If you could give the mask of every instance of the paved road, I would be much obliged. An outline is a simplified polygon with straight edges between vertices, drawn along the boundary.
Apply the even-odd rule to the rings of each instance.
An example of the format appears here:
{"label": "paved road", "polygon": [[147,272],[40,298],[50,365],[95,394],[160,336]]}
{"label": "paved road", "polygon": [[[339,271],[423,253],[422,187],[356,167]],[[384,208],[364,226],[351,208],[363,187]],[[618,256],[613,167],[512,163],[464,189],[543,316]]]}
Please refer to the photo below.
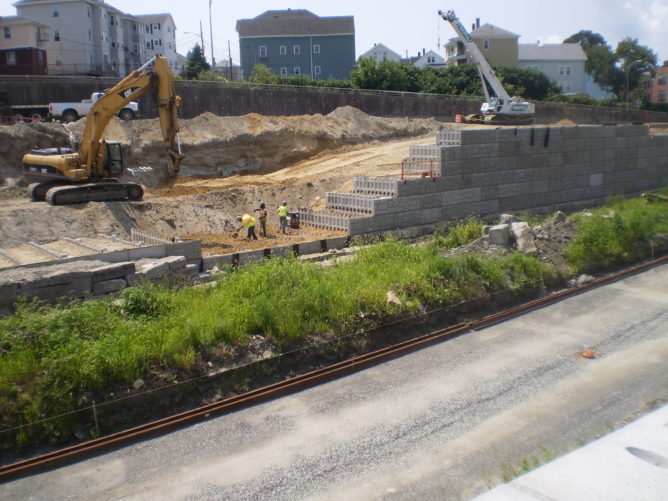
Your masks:
{"label": "paved road", "polygon": [[[472,333],[333,382],[71,466],[0,486],[1,499],[216,500],[274,500],[467,499],[499,483],[526,464],[569,451],[668,401],[668,266],[663,266],[490,328]],[[577,354],[590,348],[599,354],[596,359],[580,358]]]}

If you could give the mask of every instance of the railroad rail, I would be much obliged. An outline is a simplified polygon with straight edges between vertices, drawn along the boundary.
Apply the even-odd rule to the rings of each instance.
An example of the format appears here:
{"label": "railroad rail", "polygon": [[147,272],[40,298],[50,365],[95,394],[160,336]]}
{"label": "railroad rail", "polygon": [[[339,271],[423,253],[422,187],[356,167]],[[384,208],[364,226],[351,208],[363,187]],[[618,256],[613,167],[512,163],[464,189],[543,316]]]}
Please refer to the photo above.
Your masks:
{"label": "railroad rail", "polygon": [[474,321],[464,322],[361,355],[332,365],[210,404],[103,437],[7,465],[0,466],[0,483],[81,460],[138,441],[218,416],[226,414],[264,402],[332,380],[428,346],[497,324],[635,274],[668,263],[668,255],[602,277],[577,287],[566,289]]}

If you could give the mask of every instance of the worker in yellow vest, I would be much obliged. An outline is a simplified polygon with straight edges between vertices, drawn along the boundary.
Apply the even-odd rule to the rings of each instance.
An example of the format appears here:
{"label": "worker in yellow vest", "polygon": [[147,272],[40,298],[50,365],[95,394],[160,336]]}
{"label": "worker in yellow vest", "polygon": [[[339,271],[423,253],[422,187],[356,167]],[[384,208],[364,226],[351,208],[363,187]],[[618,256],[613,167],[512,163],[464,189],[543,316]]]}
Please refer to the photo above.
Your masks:
{"label": "worker in yellow vest", "polygon": [[244,216],[239,216],[236,218],[237,222],[240,222],[242,226],[239,227],[238,232],[243,226],[247,226],[247,239],[259,240],[258,239],[255,233],[255,223],[256,221],[254,217],[247,214],[242,215]]}
{"label": "worker in yellow vest", "polygon": [[279,215],[279,231],[286,235],[287,221],[288,209],[286,201],[283,201],[279,207],[277,211]]}

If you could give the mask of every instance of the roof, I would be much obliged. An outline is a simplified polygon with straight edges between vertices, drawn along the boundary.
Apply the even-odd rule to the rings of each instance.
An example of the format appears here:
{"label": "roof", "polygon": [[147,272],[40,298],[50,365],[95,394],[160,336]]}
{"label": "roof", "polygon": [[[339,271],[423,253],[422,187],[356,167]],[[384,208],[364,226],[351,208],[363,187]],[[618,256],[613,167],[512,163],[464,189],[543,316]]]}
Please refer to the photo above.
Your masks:
{"label": "roof", "polygon": [[47,27],[47,25],[25,18],[17,16],[0,16],[0,25],[6,26],[11,25],[31,24],[36,26],[43,27]]}
{"label": "roof", "polygon": [[240,37],[282,36],[354,34],[354,16],[320,17],[305,9],[289,10],[271,10],[259,15],[252,19],[245,19],[237,20],[236,29]]}
{"label": "roof", "polygon": [[385,45],[381,43],[376,43],[373,47],[362,54],[358,57],[367,57],[376,52],[381,51],[387,52],[389,54],[396,56],[396,58],[401,59],[401,55],[389,48]]}
{"label": "roof", "polygon": [[426,61],[428,57],[434,57],[434,62],[428,64],[444,64],[445,62],[445,58],[436,52],[432,50],[430,50],[418,58],[417,58],[416,62],[421,62],[419,61],[425,60]]}
{"label": "roof", "polygon": [[518,44],[518,61],[525,61],[529,60],[534,61],[539,60],[543,61],[552,60],[580,60],[587,61],[587,56],[579,43],[563,43],[561,44]]}
{"label": "roof", "polygon": [[471,37],[475,39],[496,39],[515,38],[519,38],[520,35],[511,32],[502,28],[495,26],[491,24],[487,23],[474,30],[470,32]]}
{"label": "roof", "polygon": [[161,13],[157,14],[134,15],[132,17],[141,21],[148,22],[159,21],[163,20],[167,18],[173,19],[170,13]]}

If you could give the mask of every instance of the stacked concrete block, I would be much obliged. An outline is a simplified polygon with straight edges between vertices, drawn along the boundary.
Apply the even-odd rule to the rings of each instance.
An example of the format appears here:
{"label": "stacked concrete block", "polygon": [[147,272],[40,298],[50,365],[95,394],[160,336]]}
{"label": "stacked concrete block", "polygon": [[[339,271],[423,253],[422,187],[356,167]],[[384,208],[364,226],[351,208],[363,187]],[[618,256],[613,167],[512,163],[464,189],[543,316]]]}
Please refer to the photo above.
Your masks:
{"label": "stacked concrete block", "polygon": [[326,192],[326,207],[333,210],[338,210],[356,214],[373,214],[373,204],[374,196],[370,195],[351,193],[334,193]]}
{"label": "stacked concrete block", "polygon": [[349,224],[350,218],[345,216],[323,213],[318,213],[310,211],[298,211],[301,223],[313,226],[332,230],[349,231]]}
{"label": "stacked concrete block", "polygon": [[353,180],[353,192],[357,193],[374,195],[393,196],[397,195],[397,179],[389,178],[379,178],[355,177]]}

